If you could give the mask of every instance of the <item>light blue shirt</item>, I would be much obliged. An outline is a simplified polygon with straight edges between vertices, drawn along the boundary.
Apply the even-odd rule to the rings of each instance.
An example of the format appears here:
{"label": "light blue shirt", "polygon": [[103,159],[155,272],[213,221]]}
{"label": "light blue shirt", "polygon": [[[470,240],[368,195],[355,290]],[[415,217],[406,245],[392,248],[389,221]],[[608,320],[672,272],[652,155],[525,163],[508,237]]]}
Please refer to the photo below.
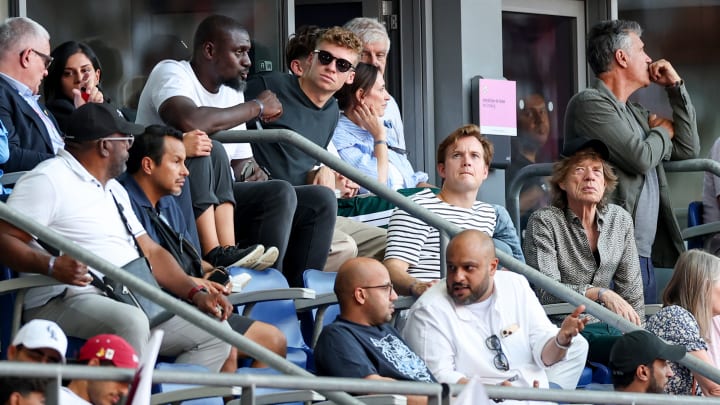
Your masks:
{"label": "light blue shirt", "polygon": [[[374,139],[370,133],[349,120],[346,116],[342,115],[334,132],[332,142],[336,148],[341,159],[371,177],[377,178],[377,159],[374,155]],[[392,121],[386,120],[384,124],[387,130],[388,156],[389,165],[387,186],[393,189],[416,187],[418,183],[427,181],[428,175],[422,172],[415,172],[406,155],[402,138],[402,134],[397,132],[394,127]],[[361,187],[360,193],[366,193],[369,191]]]}

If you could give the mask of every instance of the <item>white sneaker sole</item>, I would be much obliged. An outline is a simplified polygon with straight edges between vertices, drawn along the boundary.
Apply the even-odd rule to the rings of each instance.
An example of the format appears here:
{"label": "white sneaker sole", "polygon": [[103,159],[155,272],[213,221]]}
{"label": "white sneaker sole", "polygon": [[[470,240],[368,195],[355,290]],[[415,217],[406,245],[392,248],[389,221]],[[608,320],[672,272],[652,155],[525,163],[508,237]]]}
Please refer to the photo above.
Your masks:
{"label": "white sneaker sole", "polygon": [[260,256],[255,263],[250,266],[251,269],[258,270],[264,270],[274,265],[279,255],[279,250],[273,246],[266,249],[263,255]]}
{"label": "white sneaker sole", "polygon": [[256,262],[264,255],[265,249],[263,245],[259,245],[245,256],[241,258],[237,261],[225,267],[243,267],[248,268]]}

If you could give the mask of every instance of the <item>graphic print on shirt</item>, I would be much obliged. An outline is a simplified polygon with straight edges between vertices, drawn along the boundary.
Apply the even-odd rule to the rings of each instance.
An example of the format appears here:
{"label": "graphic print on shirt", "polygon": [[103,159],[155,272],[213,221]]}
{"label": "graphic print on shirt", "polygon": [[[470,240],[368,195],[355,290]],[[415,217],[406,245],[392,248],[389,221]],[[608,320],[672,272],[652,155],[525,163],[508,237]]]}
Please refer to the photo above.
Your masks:
{"label": "graphic print on shirt", "polygon": [[433,382],[429,372],[423,361],[413,352],[397,337],[392,335],[388,335],[380,339],[370,338],[373,345],[379,349],[386,360],[392,364],[397,370],[406,375],[411,379],[416,381]]}

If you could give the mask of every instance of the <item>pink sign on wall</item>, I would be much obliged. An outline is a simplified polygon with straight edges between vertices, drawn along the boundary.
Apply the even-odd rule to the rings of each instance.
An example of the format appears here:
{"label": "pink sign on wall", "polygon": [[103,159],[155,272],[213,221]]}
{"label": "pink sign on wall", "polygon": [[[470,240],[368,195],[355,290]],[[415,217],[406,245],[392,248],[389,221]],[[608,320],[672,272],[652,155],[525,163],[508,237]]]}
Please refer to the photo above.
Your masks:
{"label": "pink sign on wall", "polygon": [[516,103],[516,82],[508,80],[479,79],[479,120],[481,131],[484,135],[498,135],[517,136]]}

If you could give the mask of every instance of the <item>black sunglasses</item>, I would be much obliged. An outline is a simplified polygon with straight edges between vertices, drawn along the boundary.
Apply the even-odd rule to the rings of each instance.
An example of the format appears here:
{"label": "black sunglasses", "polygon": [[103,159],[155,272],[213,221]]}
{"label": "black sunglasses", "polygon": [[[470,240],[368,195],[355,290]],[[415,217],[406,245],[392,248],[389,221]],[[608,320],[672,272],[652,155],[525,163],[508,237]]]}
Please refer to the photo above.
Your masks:
{"label": "black sunglasses", "polygon": [[354,69],[352,63],[344,59],[335,57],[335,56],[328,52],[323,50],[314,50],[313,53],[317,54],[317,58],[319,62],[323,65],[328,65],[334,61],[332,60],[336,60],[336,67],[339,72],[344,73],[352,69]]}
{"label": "black sunglasses", "polygon": [[493,351],[497,353],[493,360],[494,365],[496,369],[504,371],[509,371],[509,364],[508,360],[506,356],[502,350],[500,339],[497,335],[493,334],[493,335],[487,338],[485,343],[488,348]]}

